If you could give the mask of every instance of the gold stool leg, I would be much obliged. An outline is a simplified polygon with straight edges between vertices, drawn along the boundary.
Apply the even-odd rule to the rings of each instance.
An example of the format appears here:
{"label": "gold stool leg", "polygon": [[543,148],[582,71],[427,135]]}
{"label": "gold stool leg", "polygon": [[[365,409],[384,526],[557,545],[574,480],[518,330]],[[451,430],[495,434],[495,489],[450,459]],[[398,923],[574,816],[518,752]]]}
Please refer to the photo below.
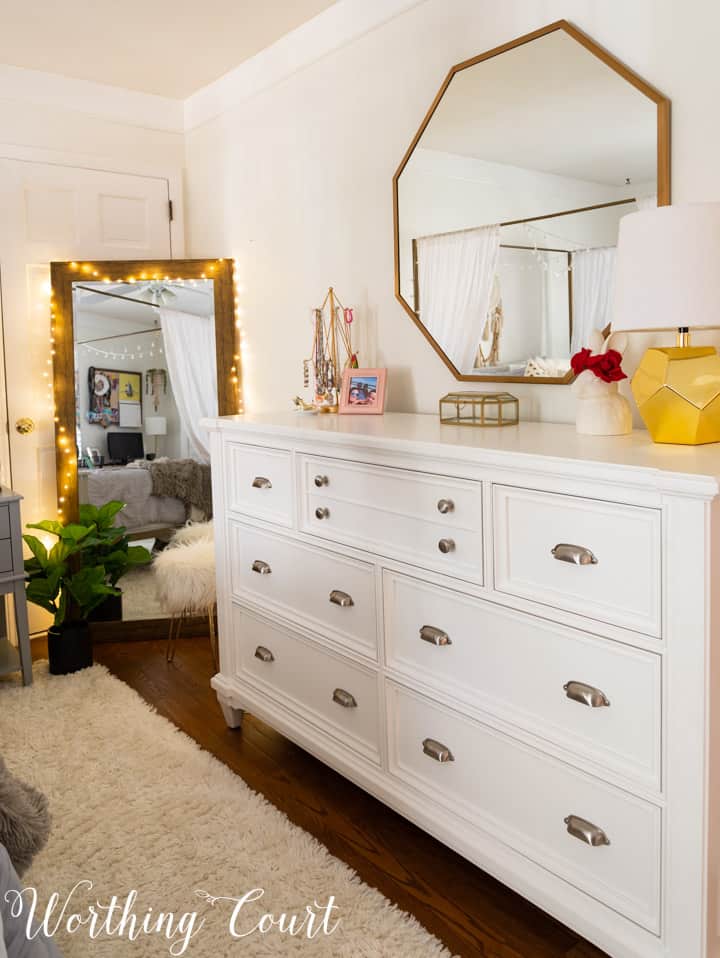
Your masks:
{"label": "gold stool leg", "polygon": [[170,621],[166,650],[166,661],[170,663],[174,661],[176,641],[180,634],[182,626],[183,614],[173,614]]}
{"label": "gold stool leg", "polygon": [[219,672],[218,644],[217,639],[217,633],[215,625],[215,610],[212,604],[208,609],[208,617],[210,636],[210,644],[215,670]]}

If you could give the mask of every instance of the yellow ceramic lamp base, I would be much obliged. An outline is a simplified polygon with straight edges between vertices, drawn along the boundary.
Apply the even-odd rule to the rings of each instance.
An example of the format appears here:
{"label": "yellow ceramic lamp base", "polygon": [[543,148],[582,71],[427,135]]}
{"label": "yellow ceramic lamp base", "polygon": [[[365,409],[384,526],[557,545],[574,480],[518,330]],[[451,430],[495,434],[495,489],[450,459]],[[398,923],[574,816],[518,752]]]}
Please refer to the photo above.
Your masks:
{"label": "yellow ceramic lamp base", "polygon": [[683,347],[649,348],[632,380],[631,387],[641,416],[654,442],[693,445],[720,441],[720,359],[714,347]]}

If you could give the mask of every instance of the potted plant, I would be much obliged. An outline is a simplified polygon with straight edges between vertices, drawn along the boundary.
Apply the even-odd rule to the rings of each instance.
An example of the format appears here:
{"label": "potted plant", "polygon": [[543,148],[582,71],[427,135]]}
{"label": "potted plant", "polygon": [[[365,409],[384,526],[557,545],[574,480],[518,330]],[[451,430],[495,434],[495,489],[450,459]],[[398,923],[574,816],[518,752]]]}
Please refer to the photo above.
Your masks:
{"label": "potted plant", "polygon": [[107,584],[117,589],[114,593],[105,597],[89,616],[90,621],[115,621],[122,620],[122,591],[118,585],[119,581],[131,568],[149,563],[152,559],[150,552],[144,547],[131,545],[125,527],[113,525],[115,518],[125,504],[118,501],[111,501],[100,507],[89,504],[81,504],[79,508],[80,523],[85,526],[96,525],[95,544],[90,544],[84,556],[84,563],[105,567]]}
{"label": "potted plant", "polygon": [[33,556],[25,561],[25,571],[28,577],[26,590],[28,599],[53,615],[53,624],[48,630],[48,655],[51,674],[66,674],[92,665],[93,659],[88,617],[107,597],[121,594],[116,585],[121,573],[119,568],[149,562],[151,558],[147,550],[140,546],[130,547],[127,542],[126,529],[112,526],[113,519],[125,504],[113,501],[97,509],[91,522],[91,514],[85,509],[80,523],[63,523],[56,520],[47,520],[27,526],[56,536],[58,541],[49,550],[38,537],[28,534],[23,537]]}

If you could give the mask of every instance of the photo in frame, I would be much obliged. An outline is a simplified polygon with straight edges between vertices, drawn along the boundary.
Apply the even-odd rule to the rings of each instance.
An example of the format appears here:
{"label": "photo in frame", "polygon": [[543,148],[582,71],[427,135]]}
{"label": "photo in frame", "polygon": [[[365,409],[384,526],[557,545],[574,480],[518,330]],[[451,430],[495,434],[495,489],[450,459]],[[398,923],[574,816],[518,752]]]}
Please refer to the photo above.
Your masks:
{"label": "photo in frame", "polygon": [[88,371],[89,406],[87,416],[88,422],[98,424],[107,427],[111,425],[131,427],[140,426],[142,419],[142,374],[138,372],[105,369],[90,367]]}
{"label": "photo in frame", "polygon": [[340,395],[339,412],[343,414],[380,414],[384,412],[386,385],[387,369],[383,368],[366,369],[348,368],[343,373]]}

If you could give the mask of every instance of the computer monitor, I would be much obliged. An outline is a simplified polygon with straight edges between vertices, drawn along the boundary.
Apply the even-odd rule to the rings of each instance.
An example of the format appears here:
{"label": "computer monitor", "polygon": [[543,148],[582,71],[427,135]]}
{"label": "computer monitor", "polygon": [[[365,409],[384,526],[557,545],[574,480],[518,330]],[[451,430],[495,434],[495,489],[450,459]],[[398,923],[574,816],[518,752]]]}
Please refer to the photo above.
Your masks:
{"label": "computer monitor", "polygon": [[133,459],[143,459],[145,455],[142,432],[109,432],[107,436],[108,458],[112,461],[125,464]]}

